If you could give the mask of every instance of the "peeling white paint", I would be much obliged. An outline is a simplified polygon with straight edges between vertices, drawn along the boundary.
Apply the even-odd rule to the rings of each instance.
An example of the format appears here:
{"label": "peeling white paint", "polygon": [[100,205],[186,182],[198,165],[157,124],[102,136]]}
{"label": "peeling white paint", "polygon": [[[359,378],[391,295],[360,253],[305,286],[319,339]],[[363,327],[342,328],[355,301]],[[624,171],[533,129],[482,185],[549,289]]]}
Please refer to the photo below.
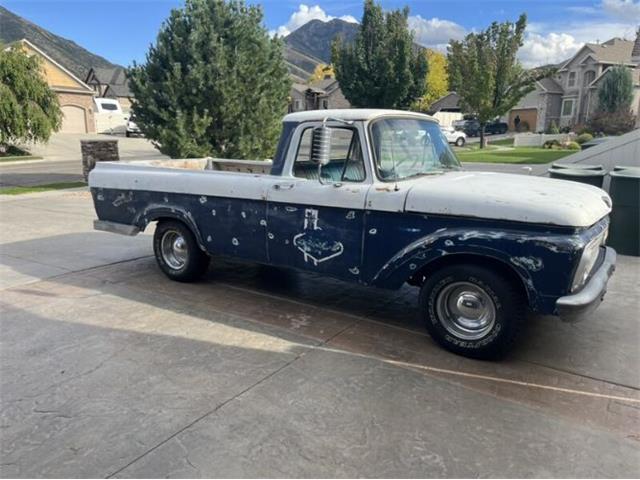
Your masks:
{"label": "peeling white paint", "polygon": [[213,209],[211,211],[212,216],[216,216],[216,211],[217,210]]}
{"label": "peeling white paint", "polygon": [[275,237],[273,233],[268,233],[268,238],[271,240],[273,240]]}
{"label": "peeling white paint", "polygon": [[353,267],[349,269],[349,272],[353,274],[354,275],[358,275],[360,272],[358,267]]}
{"label": "peeling white paint", "polygon": [[241,217],[244,219],[248,218],[247,217],[247,216],[246,212],[242,211],[241,213]]}
{"label": "peeling white paint", "polygon": [[202,204],[206,203],[207,201],[207,197],[205,196],[200,196],[199,198],[199,202]]}
{"label": "peeling white paint", "polygon": [[212,241],[212,237],[210,236],[211,235],[207,236],[207,242],[211,242]]}
{"label": "peeling white paint", "polygon": [[262,226],[267,226],[267,221],[265,219],[261,219],[259,223],[261,227]]}
{"label": "peeling white paint", "polygon": [[355,219],[355,211],[349,211],[346,216],[345,218],[349,220]]}
{"label": "peeling white paint", "polygon": [[511,257],[510,260],[513,264],[534,272],[543,269],[543,262],[540,258],[534,257],[527,257],[521,256],[519,257]]}
{"label": "peeling white paint", "polygon": [[444,245],[449,247],[454,246],[454,242],[450,240],[446,240],[444,243]]}
{"label": "peeling white paint", "polygon": [[372,228],[369,230],[369,234],[371,235],[375,235],[377,234],[377,230],[376,228]]}
{"label": "peeling white paint", "polygon": [[411,270],[415,270],[417,267],[417,265],[412,263],[409,265],[409,269]]}
{"label": "peeling white paint", "polygon": [[234,237],[233,239],[232,237],[232,243],[234,246],[238,246],[239,244],[239,243],[238,239]]}
{"label": "peeling white paint", "polygon": [[285,206],[285,210],[288,212],[293,213],[291,212],[296,212],[298,209],[295,207],[291,206],[287,206],[286,208]]}

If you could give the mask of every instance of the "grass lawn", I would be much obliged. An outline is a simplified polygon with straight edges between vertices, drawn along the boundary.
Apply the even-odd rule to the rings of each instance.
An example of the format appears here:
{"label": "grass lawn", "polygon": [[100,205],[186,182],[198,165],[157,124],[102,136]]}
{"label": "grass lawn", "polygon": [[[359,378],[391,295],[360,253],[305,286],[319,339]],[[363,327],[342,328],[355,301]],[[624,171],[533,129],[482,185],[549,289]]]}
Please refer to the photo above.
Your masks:
{"label": "grass lawn", "polygon": [[72,188],[85,187],[87,183],[81,182],[58,182],[60,183],[44,184],[45,185],[27,186],[5,187],[0,188],[0,195],[17,195],[21,194],[42,192]]}
{"label": "grass lawn", "polygon": [[574,153],[577,151],[563,150],[554,150],[530,147],[521,147],[505,149],[491,149],[490,147],[485,149],[480,149],[476,147],[471,149],[461,149],[455,152],[461,162],[492,163],[527,164],[544,164],[552,162]]}

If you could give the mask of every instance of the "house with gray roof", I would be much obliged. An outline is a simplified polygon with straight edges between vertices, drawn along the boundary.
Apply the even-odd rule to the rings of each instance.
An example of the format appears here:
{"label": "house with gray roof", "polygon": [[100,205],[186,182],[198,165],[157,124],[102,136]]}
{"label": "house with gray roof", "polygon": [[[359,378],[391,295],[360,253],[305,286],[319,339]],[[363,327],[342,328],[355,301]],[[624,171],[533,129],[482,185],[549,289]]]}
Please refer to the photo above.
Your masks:
{"label": "house with gray roof", "polygon": [[352,108],[349,102],[344,96],[336,79],[331,77],[325,77],[324,79],[310,84],[293,83],[290,94],[289,113],[301,111],[323,109],[337,109]]}
{"label": "house with gray roof", "polygon": [[554,76],[542,79],[536,83],[536,88],[522,99],[508,114],[508,121],[511,129],[515,130],[515,124],[519,123],[519,129],[540,132],[546,131],[553,122],[559,127],[570,127],[586,123],[597,109],[597,88],[612,66],[623,65],[631,70],[634,83],[634,97],[631,109],[636,118],[640,118],[640,78],[639,74],[640,54],[640,29],[634,41],[617,38],[611,39],[603,43],[587,43],[572,57],[556,66],[557,70]]}
{"label": "house with gray roof", "polygon": [[110,68],[91,68],[88,73],[85,81],[96,93],[96,97],[107,98],[113,98],[118,100],[124,112],[128,114],[131,104],[132,93],[129,88],[128,80],[126,76],[126,70],[121,66]]}

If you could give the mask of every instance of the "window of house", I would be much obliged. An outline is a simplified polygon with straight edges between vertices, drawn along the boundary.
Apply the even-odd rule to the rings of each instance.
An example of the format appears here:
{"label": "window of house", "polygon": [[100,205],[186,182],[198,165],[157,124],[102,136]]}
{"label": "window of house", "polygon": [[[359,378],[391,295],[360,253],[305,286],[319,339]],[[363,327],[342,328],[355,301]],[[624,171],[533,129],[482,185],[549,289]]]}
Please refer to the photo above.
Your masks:
{"label": "window of house", "polygon": [[[330,156],[330,162],[321,169],[323,180],[329,182],[362,182],[366,178],[363,155],[357,130],[349,128],[332,128]],[[307,128],[303,132],[294,164],[293,174],[297,177],[318,180],[318,164],[311,162],[311,148],[312,128]]]}
{"label": "window of house", "polygon": [[322,100],[322,107],[323,109],[327,109],[329,108],[328,104],[328,100],[327,99],[323,99],[325,100]]}
{"label": "window of house", "polygon": [[576,73],[574,72],[570,72],[568,78],[568,87],[574,87],[576,83]]}
{"label": "window of house", "polygon": [[301,109],[301,101],[299,100],[295,100],[294,103],[294,111],[300,111]]}
{"label": "window of house", "polygon": [[595,75],[596,75],[594,71],[587,71],[586,73],[585,71],[584,77],[583,84],[585,87],[590,85],[595,79]]}
{"label": "window of house", "polygon": [[573,115],[574,103],[574,99],[565,99],[562,104],[562,106],[561,115],[567,117],[567,116],[571,116]]}

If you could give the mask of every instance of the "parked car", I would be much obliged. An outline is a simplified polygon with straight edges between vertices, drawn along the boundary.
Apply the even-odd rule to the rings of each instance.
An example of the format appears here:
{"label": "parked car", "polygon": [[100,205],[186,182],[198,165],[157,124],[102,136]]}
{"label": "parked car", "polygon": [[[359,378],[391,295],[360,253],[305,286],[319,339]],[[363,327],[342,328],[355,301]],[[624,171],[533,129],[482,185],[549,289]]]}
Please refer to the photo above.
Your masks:
{"label": "parked car", "polygon": [[[468,137],[475,137],[480,135],[480,123],[476,118],[471,120],[461,120],[454,122],[453,126],[456,130],[464,132]],[[485,134],[505,134],[508,130],[508,123],[497,121],[486,123],[485,128]]]}
{"label": "parked car", "polygon": [[99,230],[135,235],[156,221],[153,243],[157,265],[170,279],[183,282],[198,280],[206,273],[212,254],[325,275],[357,284],[394,290],[407,283],[419,289],[419,310],[423,323],[437,343],[454,352],[475,358],[495,358],[507,353],[525,322],[527,310],[574,320],[599,305],[615,266],[616,252],[605,245],[612,201],[605,191],[589,185],[540,177],[463,171],[433,117],[415,113],[387,110],[352,109],[296,112],[285,116],[281,139],[273,162],[203,159],[115,162],[98,162],[88,178],[98,219],[93,224]]}
{"label": "parked car", "polygon": [[126,125],[126,131],[125,133],[127,137],[129,137],[133,135],[140,135],[141,131],[135,121],[135,116],[131,115],[127,120]]}
{"label": "parked car", "polygon": [[463,131],[459,131],[452,127],[447,127],[441,126],[441,131],[448,142],[449,143],[454,144],[459,147],[465,146],[466,141],[466,135]]}
{"label": "parked car", "polygon": [[118,100],[110,98],[94,98],[95,110],[95,115],[96,133],[122,134],[126,132],[126,127],[127,117],[122,110]]}

